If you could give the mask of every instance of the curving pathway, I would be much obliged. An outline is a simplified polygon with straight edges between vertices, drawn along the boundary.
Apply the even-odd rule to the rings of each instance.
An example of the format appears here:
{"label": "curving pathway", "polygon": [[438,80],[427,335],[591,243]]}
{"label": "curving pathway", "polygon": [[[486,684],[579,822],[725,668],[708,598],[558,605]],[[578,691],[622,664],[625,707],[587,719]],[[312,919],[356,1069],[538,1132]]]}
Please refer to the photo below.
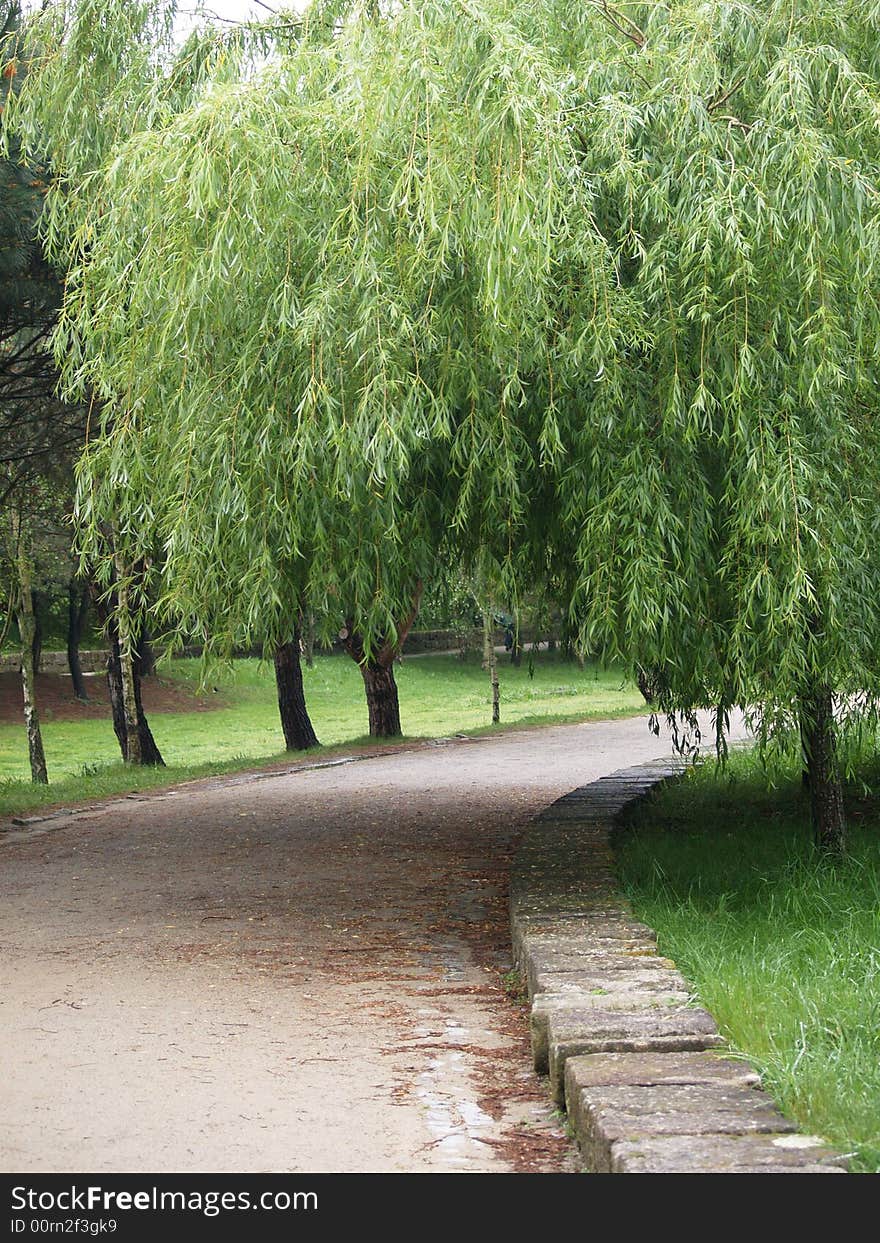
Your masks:
{"label": "curving pathway", "polygon": [[512,732],[480,740],[453,740],[320,767],[195,783],[165,795],[119,799],[103,808],[0,832],[0,1009],[7,1053],[0,1097],[0,1169],[21,1171],[554,1171],[580,1168],[530,1060],[526,1014],[504,991],[511,962],[506,879],[514,841],[530,817],[559,796],[620,767],[671,753],[668,737],[655,738],[641,718]]}

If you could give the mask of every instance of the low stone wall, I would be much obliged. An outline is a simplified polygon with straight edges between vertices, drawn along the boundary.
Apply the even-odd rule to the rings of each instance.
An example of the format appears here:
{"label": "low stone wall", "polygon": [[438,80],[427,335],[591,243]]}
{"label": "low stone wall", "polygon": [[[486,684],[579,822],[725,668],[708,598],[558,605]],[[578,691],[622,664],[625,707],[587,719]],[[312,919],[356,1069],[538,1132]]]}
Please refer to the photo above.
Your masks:
{"label": "low stone wall", "polygon": [[[435,630],[411,631],[404,644],[404,656],[434,651],[455,651],[463,647],[469,650],[482,651],[483,638],[481,629],[475,629],[464,632],[449,630]],[[81,650],[80,657],[83,673],[105,672],[108,652],[100,650]],[[50,651],[44,649],[41,658],[41,672],[68,673],[66,651]],[[18,672],[20,663],[18,653],[0,655],[0,672]],[[200,645],[189,645],[180,650],[180,656],[199,658],[203,652]],[[236,650],[235,657],[261,657],[262,650],[256,647]],[[525,650],[534,637],[531,631],[521,631],[520,642]],[[504,642],[504,629],[498,629],[493,632],[495,646],[501,646]],[[317,647],[317,651],[326,654],[330,651],[338,654],[343,652],[341,643],[335,643],[331,649]]]}
{"label": "low stone wall", "polygon": [[[467,650],[482,651],[483,639],[483,631],[479,628],[464,630],[413,630],[408,634],[404,644],[404,655],[421,653],[431,651],[455,651],[463,647]],[[524,628],[520,631],[519,640],[524,651],[531,644],[535,636],[532,630]],[[505,635],[504,629],[499,627],[492,631],[493,645],[498,646],[504,645]]]}
{"label": "low stone wall", "polygon": [[564,796],[531,822],[515,859],[511,879],[511,924],[515,961],[529,993],[534,1067],[549,1077],[553,1098],[564,1109],[592,1172],[621,1173],[709,1172],[840,1173],[846,1169],[845,1160],[816,1137],[799,1134],[761,1089],[758,1075],[744,1062],[723,1056],[724,1043],[709,1012],[692,1005],[688,986],[673,962],[658,954],[654,931],[636,919],[616,888],[611,841],[612,828],[626,806],[681,770],[680,763],[658,762],[623,770]]}
{"label": "low stone wall", "polygon": [[[65,674],[69,672],[66,651],[49,651],[44,649],[41,655],[41,673],[61,673]],[[79,653],[83,673],[103,673],[106,669],[108,654],[106,650],[84,650]],[[0,673],[11,672],[19,673],[20,659],[18,653],[0,656]]]}

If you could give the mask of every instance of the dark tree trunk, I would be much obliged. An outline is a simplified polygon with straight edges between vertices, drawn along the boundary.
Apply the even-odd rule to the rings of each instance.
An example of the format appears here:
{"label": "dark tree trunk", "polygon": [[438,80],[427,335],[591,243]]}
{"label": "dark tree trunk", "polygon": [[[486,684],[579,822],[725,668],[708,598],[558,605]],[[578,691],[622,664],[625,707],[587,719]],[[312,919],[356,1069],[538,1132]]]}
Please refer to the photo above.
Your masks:
{"label": "dark tree trunk", "polygon": [[575,657],[574,628],[566,618],[562,624],[561,631],[560,646],[562,659],[567,662],[573,661]]}
{"label": "dark tree trunk", "polygon": [[41,663],[45,628],[44,621],[46,602],[46,596],[44,592],[32,589],[31,596],[32,607],[31,612],[33,623],[32,654],[32,667],[35,675],[41,672]]}
{"label": "dark tree trunk", "polygon": [[398,693],[392,665],[385,665],[374,660],[361,662],[360,668],[364,681],[368,711],[370,735],[376,737],[396,737],[402,734]]}
{"label": "dark tree trunk", "polygon": [[649,670],[638,664],[636,668],[636,679],[639,690],[648,705],[653,706],[657,700],[659,680],[656,670]]}
{"label": "dark tree trunk", "polygon": [[809,754],[809,729],[801,710],[799,717],[800,749],[801,753],[801,783],[802,787],[805,791],[809,791],[810,785]]}
{"label": "dark tree trunk", "polygon": [[418,582],[410,613],[397,628],[397,638],[395,643],[386,640],[367,658],[362,638],[353,628],[353,624],[350,620],[340,633],[345,649],[358,665],[363,677],[368,708],[369,732],[371,737],[399,737],[402,733],[399,706],[398,691],[393,671],[393,661],[400,651],[415,619],[422,592],[422,583]]}
{"label": "dark tree trunk", "polygon": [[136,660],[134,666],[134,688],[140,755],[139,764],[146,766],[165,766],[164,760],[152,734],[142,703],[141,694],[141,677]]}
{"label": "dark tree trunk", "polygon": [[71,579],[68,586],[67,659],[75,695],[79,700],[87,701],[88,696],[80,661],[80,646],[83,629],[89,606],[89,594],[87,586],[81,586],[75,579]]}
{"label": "dark tree trunk", "polygon": [[48,784],[47,768],[40,727],[36,700],[35,681],[35,673],[32,655],[33,617],[24,607],[19,614],[19,625],[22,637],[21,670],[24,710],[32,783]]}
{"label": "dark tree trunk", "polygon": [[303,751],[320,745],[310,720],[305,701],[300,652],[300,634],[297,626],[292,642],[277,645],[274,655],[274,663],[279,710],[286,749],[290,751]]}
{"label": "dark tree trunk", "polygon": [[107,623],[107,635],[109,643],[109,651],[107,665],[107,682],[111,708],[113,727],[121,752],[123,760],[127,760],[128,752],[127,733],[123,699],[121,664],[118,639],[114,624]]}
{"label": "dark tree trunk", "polygon": [[802,744],[810,796],[813,833],[816,846],[824,853],[841,854],[845,845],[846,826],[841,779],[837,762],[832,692],[828,686],[817,686],[801,698],[800,711]]}
{"label": "dark tree trunk", "polygon": [[140,629],[137,646],[136,657],[139,677],[142,678],[156,675],[156,660],[151,641],[152,637],[147,626],[143,624]]}
{"label": "dark tree trunk", "polygon": [[37,707],[34,664],[33,657],[35,624],[31,583],[31,566],[27,535],[19,515],[13,514],[13,537],[17,545],[18,601],[17,618],[21,644],[21,672],[24,712],[32,783],[48,784],[48,776]]}
{"label": "dark tree trunk", "polygon": [[132,662],[132,675],[137,727],[137,736],[134,747],[129,747],[126,717],[122,661],[118,629],[112,608],[109,612],[104,609],[104,621],[110,648],[107,667],[107,679],[114,729],[125,762],[135,762],[144,766],[165,766],[142,706],[140,672],[137,659]]}
{"label": "dark tree trunk", "polygon": [[491,691],[492,713],[491,719],[493,724],[500,724],[500,693],[496,653],[494,647],[490,615],[483,613],[483,667],[489,672]]}

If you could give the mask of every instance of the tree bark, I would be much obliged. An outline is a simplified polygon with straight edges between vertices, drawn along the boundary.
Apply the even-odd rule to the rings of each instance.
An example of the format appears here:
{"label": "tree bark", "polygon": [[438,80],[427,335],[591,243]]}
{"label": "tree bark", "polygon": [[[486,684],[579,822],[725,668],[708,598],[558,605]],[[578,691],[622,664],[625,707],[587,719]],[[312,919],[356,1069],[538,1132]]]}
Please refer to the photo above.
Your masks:
{"label": "tree bark", "polygon": [[320,745],[310,720],[305,701],[300,653],[300,631],[297,625],[292,641],[277,645],[274,655],[274,664],[279,710],[286,749],[290,751],[303,751]]}
{"label": "tree bark", "polygon": [[659,681],[656,669],[648,670],[640,664],[636,664],[636,681],[640,692],[648,705],[653,706],[656,702],[658,695],[658,685]]}
{"label": "tree bark", "polygon": [[105,607],[99,609],[109,642],[109,652],[107,666],[107,677],[114,731],[118,740],[123,760],[145,766],[166,766],[153,736],[142,705],[140,672],[136,658],[131,664],[135,718],[137,723],[135,752],[140,756],[137,760],[130,758],[129,737],[125,707],[122,659],[117,622],[117,611],[114,603],[109,609]]}
{"label": "tree bark", "polygon": [[83,628],[89,605],[89,594],[87,586],[81,586],[73,577],[68,584],[67,660],[76,698],[82,701],[89,700],[80,661],[80,646]]}
{"label": "tree bark", "polygon": [[139,674],[141,678],[154,676],[156,672],[156,660],[152,642],[152,637],[147,626],[143,624],[140,628],[137,641],[136,656]]}
{"label": "tree bark", "polygon": [[522,645],[520,641],[519,618],[518,612],[515,612],[514,618],[510,656],[511,662],[516,668],[520,667],[522,658]]}
{"label": "tree bark", "polygon": [[46,602],[45,592],[31,589],[33,628],[32,651],[32,666],[35,675],[41,672],[41,666],[45,627],[44,622],[44,617]]}
{"label": "tree bark", "polygon": [[369,732],[372,737],[399,737],[402,733],[399,706],[398,690],[394,676],[392,665],[385,665],[373,660],[360,662],[360,669],[363,677],[368,710]]}
{"label": "tree bark", "polygon": [[824,854],[842,854],[845,845],[846,827],[842,786],[837,759],[832,692],[829,687],[818,685],[801,697],[800,710],[802,749],[810,796],[812,825],[815,844]]}
{"label": "tree bark", "polygon": [[127,763],[137,766],[142,762],[137,706],[135,691],[135,671],[136,645],[128,603],[128,593],[124,578],[124,569],[117,555],[117,598],[116,619],[123,715],[126,740],[125,758]]}
{"label": "tree bark", "polygon": [[40,728],[36,697],[34,655],[35,620],[34,616],[30,561],[25,536],[20,519],[16,516],[14,520],[14,533],[17,546],[18,590],[18,622],[21,644],[21,672],[25,720],[32,782],[36,784],[48,784],[47,768]]}
{"label": "tree bark", "polygon": [[497,656],[494,648],[491,619],[488,613],[483,613],[483,666],[489,672],[492,697],[492,724],[500,724],[500,693],[497,666]]}
{"label": "tree bark", "polygon": [[347,652],[358,664],[363,678],[368,709],[369,733],[371,737],[399,737],[402,733],[399,706],[398,690],[393,671],[393,662],[402,647],[415,619],[422,592],[422,583],[418,582],[411,610],[407,617],[397,628],[397,640],[393,643],[388,639],[368,658],[365,652],[362,637],[354,630],[352,621],[348,621],[339,636]]}

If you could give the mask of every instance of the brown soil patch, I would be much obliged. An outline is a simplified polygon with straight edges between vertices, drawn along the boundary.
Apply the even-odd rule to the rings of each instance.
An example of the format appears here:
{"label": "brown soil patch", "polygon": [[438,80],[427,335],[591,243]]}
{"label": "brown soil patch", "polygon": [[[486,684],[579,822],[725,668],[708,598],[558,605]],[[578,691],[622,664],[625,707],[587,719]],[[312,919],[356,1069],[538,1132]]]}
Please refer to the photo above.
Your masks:
{"label": "brown soil patch", "polygon": [[[85,703],[74,698],[70,676],[54,673],[40,673],[36,678],[37,700],[41,719],[45,721],[106,718],[110,714],[109,696],[105,676],[101,674],[86,675],[89,700]],[[158,677],[143,679],[142,696],[146,713],[178,713],[215,710],[226,705],[219,694],[196,695],[178,684]],[[15,724],[22,722],[23,702],[19,673],[0,672],[0,723]]]}

